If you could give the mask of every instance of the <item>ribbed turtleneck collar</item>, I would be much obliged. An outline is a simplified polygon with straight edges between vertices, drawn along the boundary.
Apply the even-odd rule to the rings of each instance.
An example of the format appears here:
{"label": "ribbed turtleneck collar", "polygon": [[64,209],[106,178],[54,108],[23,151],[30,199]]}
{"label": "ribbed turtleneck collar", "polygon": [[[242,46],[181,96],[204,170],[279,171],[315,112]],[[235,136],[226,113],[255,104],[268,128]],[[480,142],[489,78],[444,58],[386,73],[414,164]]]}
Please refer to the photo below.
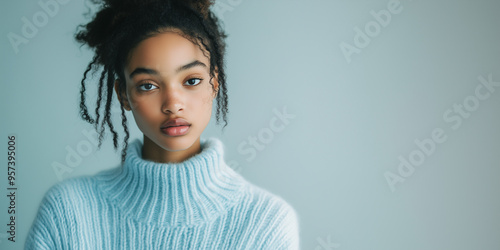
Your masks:
{"label": "ribbed turtleneck collar", "polygon": [[214,137],[206,139],[200,138],[201,152],[180,163],[159,163],[142,159],[142,140],[136,139],[129,144],[126,160],[122,166],[104,172],[98,176],[101,190],[106,193],[108,197],[126,216],[130,216],[135,220],[151,224],[174,227],[183,226],[189,227],[211,221],[228,210],[234,204],[239,201],[246,181],[224,162],[224,149],[221,141]]}

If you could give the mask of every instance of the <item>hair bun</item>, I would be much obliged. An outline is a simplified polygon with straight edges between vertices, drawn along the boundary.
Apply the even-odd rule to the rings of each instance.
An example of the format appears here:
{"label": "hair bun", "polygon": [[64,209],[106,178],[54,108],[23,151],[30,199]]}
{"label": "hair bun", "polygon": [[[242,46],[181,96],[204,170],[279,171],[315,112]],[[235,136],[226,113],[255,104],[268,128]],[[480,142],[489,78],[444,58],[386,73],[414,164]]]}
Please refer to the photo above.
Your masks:
{"label": "hair bun", "polygon": [[90,22],[85,25],[79,25],[79,28],[85,28],[79,32],[75,36],[76,40],[82,43],[86,43],[89,47],[94,48],[98,47],[106,38],[110,30],[116,16],[116,10],[112,8],[106,7],[97,12],[93,21]]}
{"label": "hair bun", "polygon": [[75,36],[76,40],[82,44],[86,44],[91,48],[99,48],[109,37],[113,32],[117,25],[127,17],[137,11],[140,7],[152,4],[168,4],[172,3],[189,8],[201,14],[204,18],[208,18],[210,11],[210,6],[214,4],[214,0],[90,0],[93,4],[100,5],[101,9],[96,14],[94,19],[85,25],[80,25],[79,27],[84,29],[78,32]]}

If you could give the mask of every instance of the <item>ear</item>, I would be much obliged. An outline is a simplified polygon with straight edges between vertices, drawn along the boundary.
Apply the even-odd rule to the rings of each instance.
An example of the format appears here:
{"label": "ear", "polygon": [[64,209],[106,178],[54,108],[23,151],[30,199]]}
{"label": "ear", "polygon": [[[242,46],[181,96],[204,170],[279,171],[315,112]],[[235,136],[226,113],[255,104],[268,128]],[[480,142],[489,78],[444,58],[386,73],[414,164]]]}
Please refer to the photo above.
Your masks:
{"label": "ear", "polygon": [[118,99],[120,103],[123,107],[125,110],[129,111],[131,110],[126,93],[126,90],[122,90],[122,93],[120,93],[119,88],[120,87],[118,87],[120,83],[118,79],[116,80],[115,81],[114,88],[117,95]]}

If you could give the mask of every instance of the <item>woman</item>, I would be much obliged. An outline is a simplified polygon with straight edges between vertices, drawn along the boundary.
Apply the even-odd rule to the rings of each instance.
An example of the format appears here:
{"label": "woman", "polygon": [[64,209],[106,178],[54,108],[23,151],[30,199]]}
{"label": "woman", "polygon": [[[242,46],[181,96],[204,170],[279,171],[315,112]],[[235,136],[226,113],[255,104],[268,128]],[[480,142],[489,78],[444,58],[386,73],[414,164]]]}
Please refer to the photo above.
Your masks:
{"label": "woman", "polygon": [[[95,55],[84,74],[81,90],[81,115],[84,120],[94,125],[99,134],[100,148],[106,124],[113,135],[114,145],[117,149],[117,136],[110,118],[111,101],[115,92],[120,103],[122,123],[125,133],[122,163],[119,167],[103,171],[93,176],[82,176],[69,179],[55,185],[46,193],[26,241],[25,249],[299,249],[298,217],[296,211],[282,198],[252,184],[230,168],[224,161],[224,145],[215,137],[202,139],[201,135],[211,117],[213,99],[217,98],[217,122],[221,108],[225,121],[227,109],[227,91],[224,72],[225,35],[210,8],[211,1],[159,1],[107,0],[92,21],[76,34],[76,40],[95,50]],[[99,66],[103,67],[98,88],[98,96],[95,119],[90,116],[85,103],[85,82],[87,74]],[[129,135],[125,111],[131,111],[144,139],[136,139],[128,145]],[[102,120],[99,111],[103,98],[107,99]]]}

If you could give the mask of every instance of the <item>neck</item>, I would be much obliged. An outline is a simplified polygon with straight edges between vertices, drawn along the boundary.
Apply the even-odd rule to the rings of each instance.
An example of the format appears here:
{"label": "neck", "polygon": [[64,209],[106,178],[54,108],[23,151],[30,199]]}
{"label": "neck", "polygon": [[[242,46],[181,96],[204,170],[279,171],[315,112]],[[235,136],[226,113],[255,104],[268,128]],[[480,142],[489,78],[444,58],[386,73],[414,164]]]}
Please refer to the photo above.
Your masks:
{"label": "neck", "polygon": [[142,159],[150,161],[160,163],[179,163],[184,161],[201,152],[200,137],[198,137],[194,143],[190,144],[185,143],[186,139],[182,138],[170,138],[171,142],[169,144],[160,146],[145,135],[143,137],[144,144],[142,150]]}

